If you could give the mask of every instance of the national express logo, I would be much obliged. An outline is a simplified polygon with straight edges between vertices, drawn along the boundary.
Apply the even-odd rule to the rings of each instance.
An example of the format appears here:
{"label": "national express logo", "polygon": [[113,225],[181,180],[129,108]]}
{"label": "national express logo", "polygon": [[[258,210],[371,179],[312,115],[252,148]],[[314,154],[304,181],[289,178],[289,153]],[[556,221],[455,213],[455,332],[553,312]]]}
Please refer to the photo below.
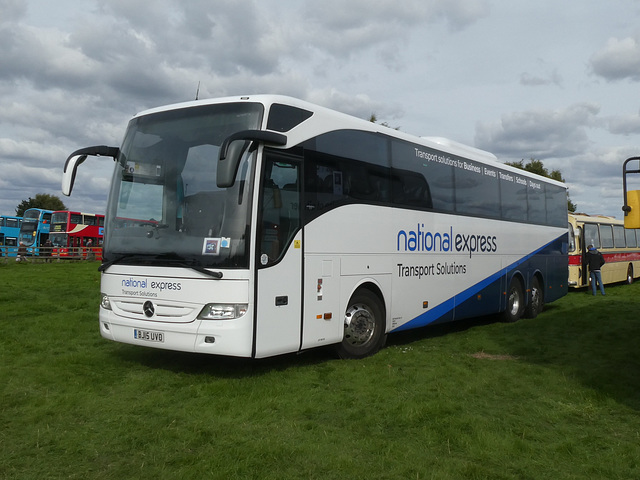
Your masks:
{"label": "national express logo", "polygon": [[182,283],[178,282],[154,281],[150,281],[147,279],[126,278],[121,281],[121,286],[124,287],[142,289],[146,290],[147,289],[156,290],[162,292],[165,290],[169,290],[178,291],[182,290]]}
{"label": "national express logo", "polygon": [[470,259],[473,254],[478,252],[489,253],[497,251],[497,236],[493,235],[471,234],[458,233],[454,235],[452,226],[448,232],[433,232],[424,230],[424,224],[418,224],[416,230],[400,230],[397,235],[397,251],[402,252],[443,252],[447,253],[452,252],[464,253],[468,252]]}

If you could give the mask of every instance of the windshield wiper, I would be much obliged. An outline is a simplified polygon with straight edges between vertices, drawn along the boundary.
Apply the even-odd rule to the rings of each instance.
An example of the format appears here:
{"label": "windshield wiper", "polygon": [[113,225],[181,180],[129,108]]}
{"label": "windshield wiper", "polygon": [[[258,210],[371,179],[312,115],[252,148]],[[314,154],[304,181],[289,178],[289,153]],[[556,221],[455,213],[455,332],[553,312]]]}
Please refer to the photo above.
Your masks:
{"label": "windshield wiper", "polygon": [[199,265],[193,260],[189,260],[173,252],[166,254],[156,256],[160,260],[167,260],[169,264],[168,266],[180,266],[185,268],[189,268],[196,271],[207,275],[212,277],[216,279],[220,279],[223,277],[223,273],[219,271],[211,271]]}
{"label": "windshield wiper", "polygon": [[98,268],[98,272],[104,272],[108,268],[113,265],[120,262],[125,259],[133,258],[138,260],[148,258],[144,255],[132,254],[120,254],[122,255],[115,256],[112,260],[106,261],[103,260],[103,262]]}
{"label": "windshield wiper", "polygon": [[152,254],[122,254],[117,256],[111,260],[104,262],[99,266],[98,271],[103,272],[112,265],[120,263],[124,260],[140,261],[147,265],[158,266],[176,266],[190,269],[217,279],[223,278],[223,273],[219,271],[211,271],[189,260],[174,253],[160,255]]}

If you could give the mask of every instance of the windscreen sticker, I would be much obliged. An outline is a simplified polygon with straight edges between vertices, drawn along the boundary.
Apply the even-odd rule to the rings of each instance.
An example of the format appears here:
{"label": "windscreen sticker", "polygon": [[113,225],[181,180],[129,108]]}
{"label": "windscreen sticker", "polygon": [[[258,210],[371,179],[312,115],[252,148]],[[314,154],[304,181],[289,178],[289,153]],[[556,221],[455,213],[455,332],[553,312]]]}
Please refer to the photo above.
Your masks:
{"label": "windscreen sticker", "polygon": [[202,253],[204,255],[219,255],[220,251],[220,238],[204,238],[203,248]]}

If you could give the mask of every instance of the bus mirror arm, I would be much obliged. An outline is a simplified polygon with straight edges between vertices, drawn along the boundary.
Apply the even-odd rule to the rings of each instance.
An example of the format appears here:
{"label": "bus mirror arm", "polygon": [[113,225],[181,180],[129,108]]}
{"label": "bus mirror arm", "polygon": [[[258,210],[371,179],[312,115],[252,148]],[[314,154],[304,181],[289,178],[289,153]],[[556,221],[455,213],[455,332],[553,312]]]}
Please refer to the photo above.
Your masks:
{"label": "bus mirror arm", "polygon": [[217,169],[216,181],[218,188],[227,188],[233,186],[235,178],[242,156],[248,147],[250,141],[261,141],[272,145],[285,146],[288,138],[284,135],[276,132],[261,130],[244,130],[233,134],[224,139],[220,147]]}
{"label": "bus mirror arm", "polygon": [[62,193],[66,196],[70,195],[74,185],[77,169],[86,159],[88,155],[97,156],[106,156],[111,157],[115,160],[120,151],[118,147],[97,146],[76,150],[66,159],[63,171],[62,184]]}

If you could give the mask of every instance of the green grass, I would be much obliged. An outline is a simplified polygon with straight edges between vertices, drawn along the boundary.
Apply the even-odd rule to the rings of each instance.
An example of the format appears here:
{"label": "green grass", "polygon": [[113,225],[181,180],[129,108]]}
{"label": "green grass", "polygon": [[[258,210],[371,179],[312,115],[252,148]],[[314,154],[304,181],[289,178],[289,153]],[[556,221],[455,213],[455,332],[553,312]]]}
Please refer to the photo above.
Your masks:
{"label": "green grass", "polygon": [[97,322],[99,276],[96,263],[0,264],[0,385],[0,479],[78,478],[229,479],[640,479],[640,348],[640,285],[608,287],[606,298],[577,291],[550,305],[537,319],[504,324],[485,319],[391,335],[387,347],[372,357],[358,361],[338,361],[328,349],[258,361],[174,353],[113,343],[100,338]]}

